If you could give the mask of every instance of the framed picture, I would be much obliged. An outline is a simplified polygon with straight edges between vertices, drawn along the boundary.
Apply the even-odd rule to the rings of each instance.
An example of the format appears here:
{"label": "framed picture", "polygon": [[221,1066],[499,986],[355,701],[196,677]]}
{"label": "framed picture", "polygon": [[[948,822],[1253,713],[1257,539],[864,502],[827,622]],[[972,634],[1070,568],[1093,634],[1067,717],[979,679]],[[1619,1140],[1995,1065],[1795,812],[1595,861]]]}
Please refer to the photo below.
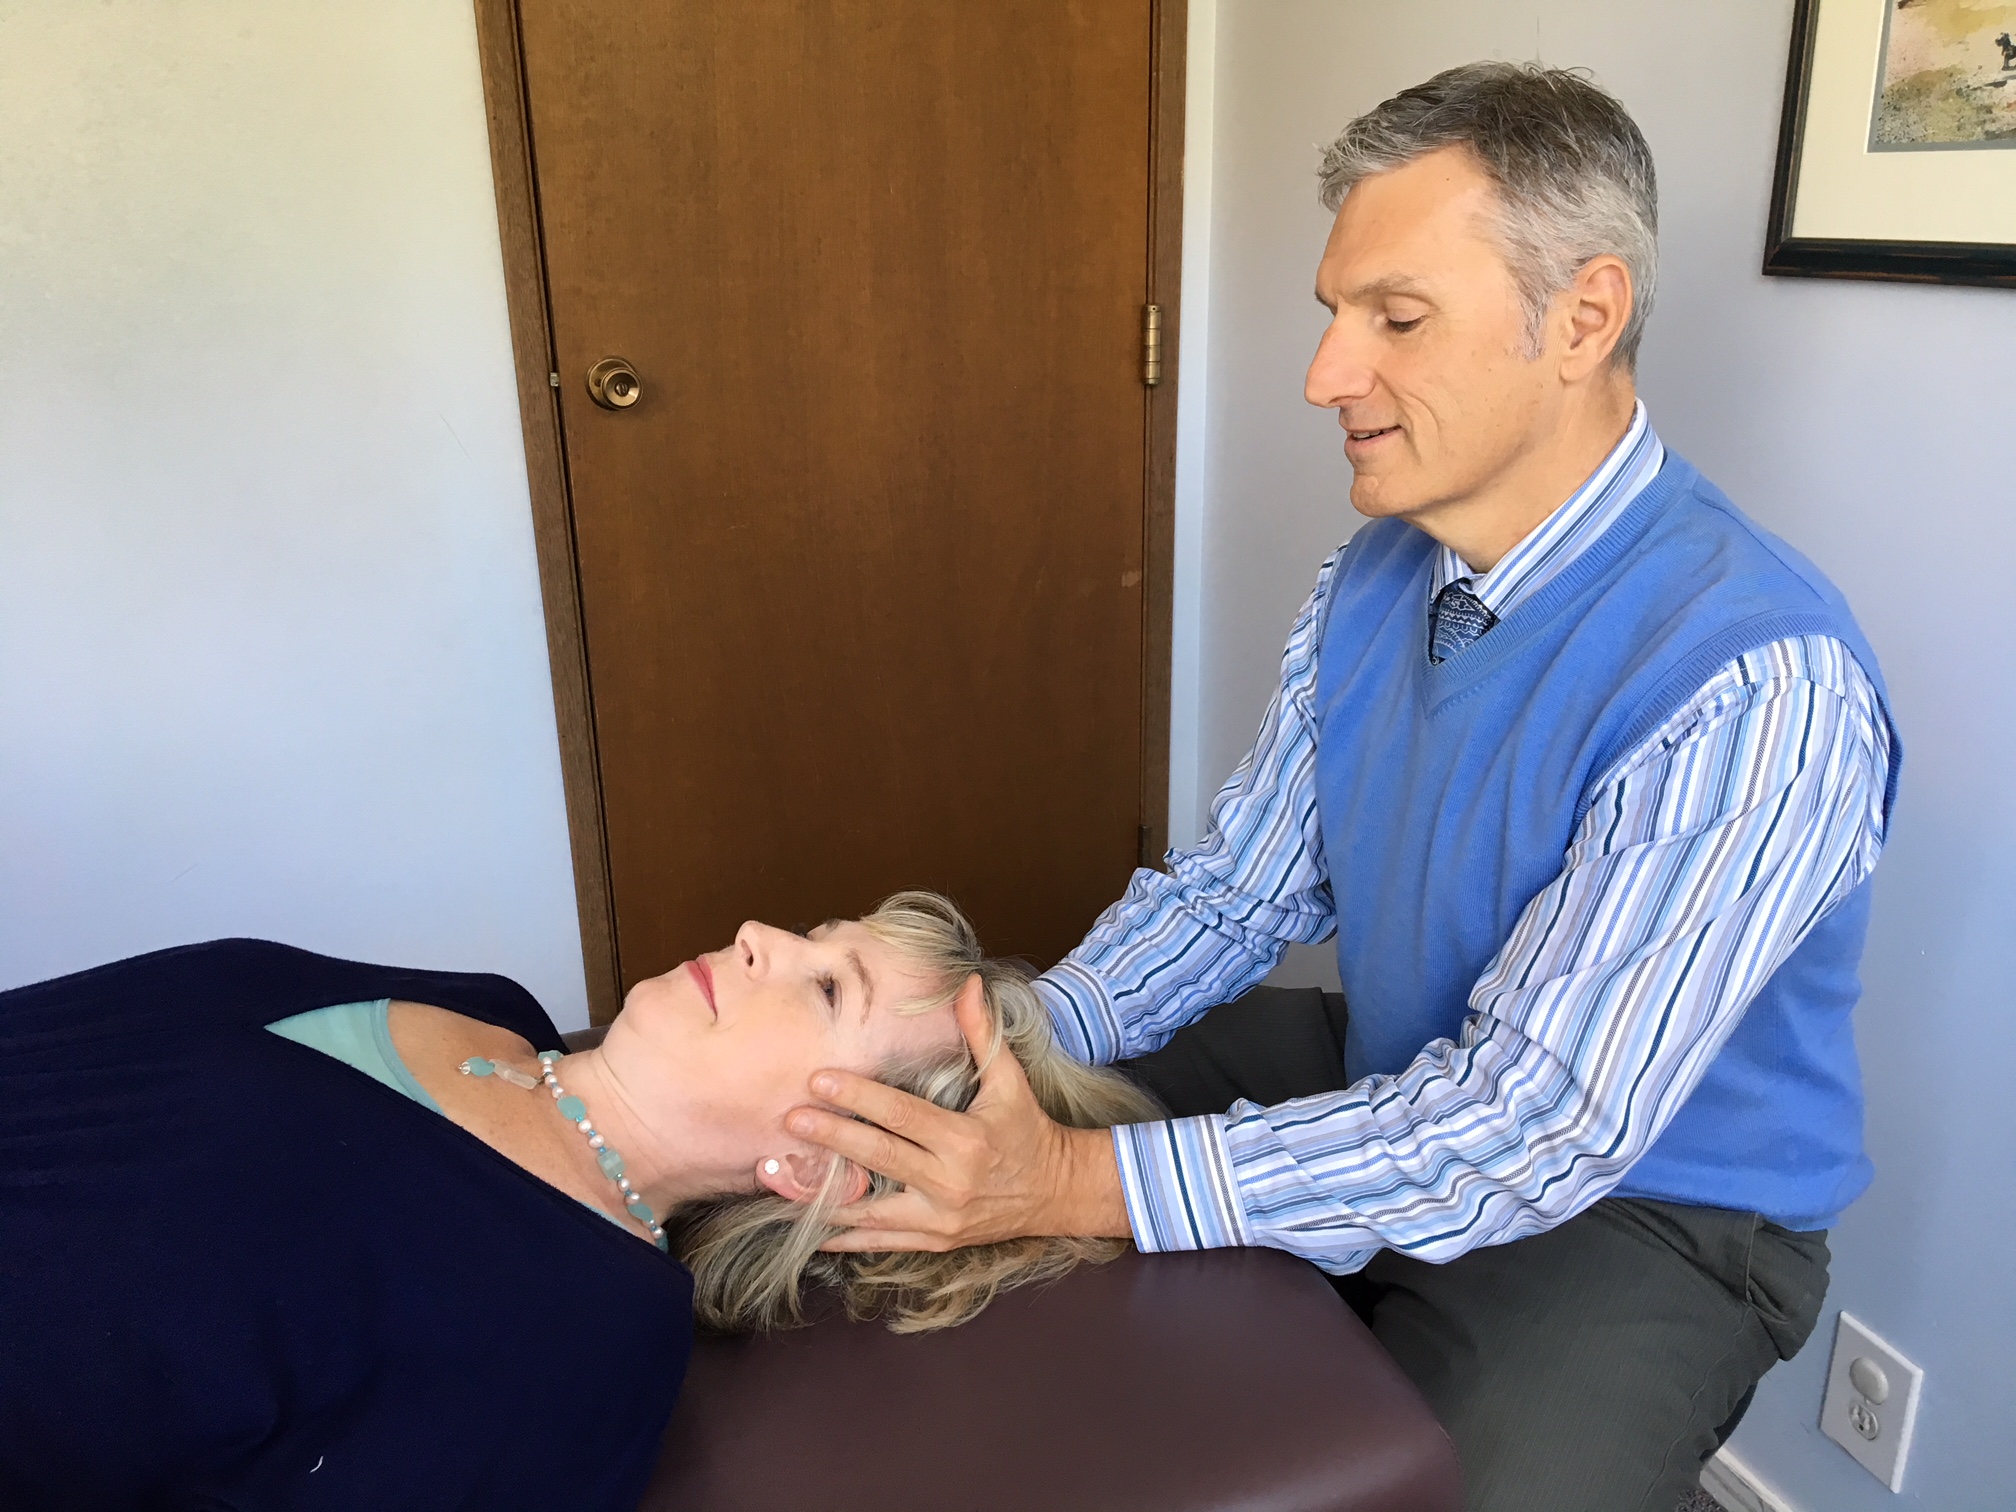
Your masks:
{"label": "framed picture", "polygon": [[1763,271],[1780,275],[1888,279],[2016,287],[2016,0],[1797,0]]}

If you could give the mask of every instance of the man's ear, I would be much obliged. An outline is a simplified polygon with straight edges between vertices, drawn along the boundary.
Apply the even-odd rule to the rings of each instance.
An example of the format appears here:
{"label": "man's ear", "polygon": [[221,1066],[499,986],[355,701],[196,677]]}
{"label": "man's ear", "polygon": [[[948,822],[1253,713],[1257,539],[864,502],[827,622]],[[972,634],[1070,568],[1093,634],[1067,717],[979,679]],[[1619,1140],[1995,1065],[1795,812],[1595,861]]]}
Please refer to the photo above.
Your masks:
{"label": "man's ear", "polygon": [[776,1195],[797,1203],[809,1202],[819,1194],[833,1162],[842,1162],[844,1170],[835,1193],[838,1203],[844,1205],[859,1201],[867,1190],[869,1175],[865,1169],[831,1152],[804,1153],[793,1151],[763,1159],[757,1163],[756,1177],[759,1184]]}
{"label": "man's ear", "polygon": [[1583,266],[1566,292],[1568,321],[1567,343],[1563,353],[1563,377],[1572,381],[1590,376],[1607,362],[1629,319],[1636,298],[1627,266],[1616,256],[1604,253]]}

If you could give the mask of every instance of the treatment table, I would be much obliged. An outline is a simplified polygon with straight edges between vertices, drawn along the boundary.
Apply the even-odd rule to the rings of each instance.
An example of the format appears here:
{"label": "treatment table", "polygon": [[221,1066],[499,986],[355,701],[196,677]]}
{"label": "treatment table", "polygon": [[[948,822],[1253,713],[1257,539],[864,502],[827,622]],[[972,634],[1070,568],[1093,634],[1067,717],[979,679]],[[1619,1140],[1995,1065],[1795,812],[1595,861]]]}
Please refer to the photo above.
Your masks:
{"label": "treatment table", "polygon": [[[1057,1282],[1006,1293],[968,1325],[901,1337],[874,1323],[850,1323],[833,1308],[804,1328],[765,1336],[699,1339],[641,1512],[1286,1512],[1460,1512],[1462,1483],[1452,1445],[1413,1386],[1316,1268],[1276,1250],[1249,1249],[1168,1255],[1127,1254],[1106,1266],[1082,1266]],[[569,1048],[585,1049],[603,1037],[601,1028],[567,1034]]]}
{"label": "treatment table", "polygon": [[937,1333],[903,1336],[833,1315],[799,1330],[762,1337],[700,1340],[642,1512],[1267,1512],[1459,1512],[1462,1492],[1453,1448],[1415,1389],[1315,1268],[1277,1251],[1255,1250],[1141,1256],[1080,1268],[1055,1284],[1009,1292],[968,1325]]}

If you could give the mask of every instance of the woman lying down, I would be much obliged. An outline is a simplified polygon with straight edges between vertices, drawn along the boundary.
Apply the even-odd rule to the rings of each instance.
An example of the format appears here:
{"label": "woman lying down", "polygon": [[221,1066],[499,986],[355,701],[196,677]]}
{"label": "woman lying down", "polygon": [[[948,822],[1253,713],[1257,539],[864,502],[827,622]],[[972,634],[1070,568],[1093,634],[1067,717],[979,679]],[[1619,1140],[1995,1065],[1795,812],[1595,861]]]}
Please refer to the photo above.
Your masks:
{"label": "woman lying down", "polygon": [[[1155,1117],[1148,1099],[1115,1074],[1076,1065],[1053,1046],[1042,1007],[1016,967],[983,958],[970,925],[941,897],[906,892],[865,917],[799,935],[750,923],[731,945],[636,986],[600,1047],[570,1055],[527,992],[502,977],[391,970],[244,940],[185,946],[0,995],[0,1507],[83,1508],[634,1508],[679,1388],[694,1326],[771,1329],[797,1321],[809,1282],[836,1287],[850,1311],[914,1331],[963,1322],[1000,1290],[1118,1252],[1117,1240],[1030,1239],[943,1254],[823,1254],[824,1213],[885,1183],[783,1131],[819,1067],[860,1070],[956,1110],[977,1087],[975,1052],[953,1015],[960,991],[983,993],[990,1027],[978,1050],[1013,1052],[1046,1112],[1088,1128]],[[774,1424],[776,1453],[790,1452],[790,1424]]]}

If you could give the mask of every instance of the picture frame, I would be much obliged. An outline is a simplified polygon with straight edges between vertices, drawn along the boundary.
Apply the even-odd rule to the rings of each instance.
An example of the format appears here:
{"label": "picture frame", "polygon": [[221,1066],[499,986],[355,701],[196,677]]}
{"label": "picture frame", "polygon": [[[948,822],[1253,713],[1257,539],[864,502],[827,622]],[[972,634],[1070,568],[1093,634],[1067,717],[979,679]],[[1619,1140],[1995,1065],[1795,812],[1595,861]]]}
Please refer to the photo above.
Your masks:
{"label": "picture frame", "polygon": [[2016,287],[2016,2],[2002,8],[1967,0],[1796,0],[1763,267],[1764,274]]}

